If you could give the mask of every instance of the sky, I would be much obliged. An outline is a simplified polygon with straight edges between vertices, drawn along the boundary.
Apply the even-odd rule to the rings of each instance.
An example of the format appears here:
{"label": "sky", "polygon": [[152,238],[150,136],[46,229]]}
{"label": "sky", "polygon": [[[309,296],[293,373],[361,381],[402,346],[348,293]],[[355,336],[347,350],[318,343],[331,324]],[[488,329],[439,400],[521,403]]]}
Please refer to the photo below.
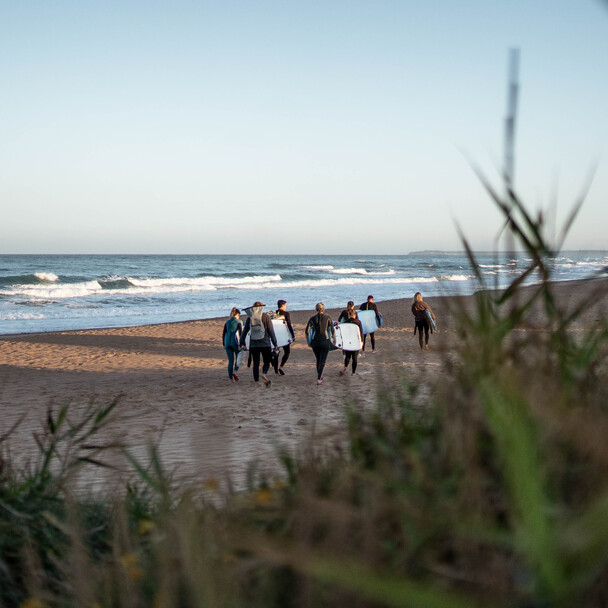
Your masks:
{"label": "sky", "polygon": [[608,4],[605,0],[415,1],[410,0],[204,1],[72,1],[0,0],[0,253],[69,253],[402,254],[423,249],[456,250],[463,248],[457,225],[475,250],[496,248],[502,219],[473,168],[480,170],[500,192],[510,49],[519,48],[520,64],[514,183],[518,194],[532,213],[542,210],[551,236],[590,183],[585,203],[562,248],[608,250]]}

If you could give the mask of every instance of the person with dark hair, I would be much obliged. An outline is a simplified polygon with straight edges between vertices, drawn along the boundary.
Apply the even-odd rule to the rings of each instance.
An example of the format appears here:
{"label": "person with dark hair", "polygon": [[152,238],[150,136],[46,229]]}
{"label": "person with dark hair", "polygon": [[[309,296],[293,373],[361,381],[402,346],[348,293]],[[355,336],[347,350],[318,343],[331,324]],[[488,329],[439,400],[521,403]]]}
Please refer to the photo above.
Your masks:
{"label": "person with dark hair", "polygon": [[228,375],[231,382],[238,381],[239,379],[237,374],[238,368],[236,361],[240,347],[240,339],[243,328],[242,320],[240,322],[240,310],[233,306],[229,318],[226,322],[223,328],[222,340],[228,359]]}
{"label": "person with dark hair", "polygon": [[333,342],[335,342],[335,332],[332,320],[325,312],[325,307],[323,303],[319,302],[315,306],[316,314],[310,318],[306,326],[305,333],[307,341],[312,348],[316,359],[317,381],[318,386],[323,385],[323,373],[329,351]]}
{"label": "person with dark hair", "polygon": [[[345,322],[347,322],[349,318],[349,311],[351,310],[355,311],[355,306],[353,301],[348,301],[346,309],[343,310],[340,314],[338,319],[338,323]],[[356,310],[355,312],[355,318],[356,316]]]}
{"label": "person with dark hair", "polygon": [[[360,306],[359,310],[374,310],[378,327],[380,327],[381,323],[381,318],[377,306],[374,302],[374,297],[368,294],[367,301]],[[375,344],[375,332],[371,332],[369,335],[372,349],[372,353],[376,353]],[[364,353],[365,349],[367,335],[364,335],[362,351]]]}
{"label": "person with dark hair", "polygon": [[[350,362],[352,361],[352,375],[355,375],[357,367],[359,351],[343,351],[345,356],[344,363],[344,368],[340,372],[340,376],[345,374]],[[348,311],[348,318],[344,323],[352,323],[358,325],[358,326],[362,343],[363,342],[364,336],[361,322],[357,319],[357,314],[354,307]]]}
{"label": "person with dark hair", "polygon": [[263,361],[261,377],[267,387],[271,386],[271,382],[266,375],[271,363],[272,344],[277,349],[277,342],[271,320],[268,314],[262,311],[265,305],[261,302],[257,301],[250,307],[245,309],[248,315],[241,337],[240,342],[241,347],[245,347],[245,341],[246,337],[250,332],[250,342],[249,349],[252,356],[253,366],[253,377],[255,382],[259,382],[260,372],[260,356]]}
{"label": "person with dark hair", "polygon": [[[429,349],[429,329],[432,333],[428,319],[426,310],[428,310],[434,321],[436,321],[435,315],[428,304],[424,302],[420,292],[416,292],[411,309],[414,316],[415,321],[414,336],[418,330],[420,349],[424,348]],[[423,332],[424,330],[425,345],[423,347]]]}
{"label": "person with dark hair", "polygon": [[[281,375],[285,375],[283,368],[290,355],[290,345],[288,344],[283,346],[283,354],[279,365],[279,352],[274,353],[272,362],[275,372]],[[293,339],[295,340],[295,333],[291,321],[289,312],[286,309],[286,300],[278,300],[276,314],[277,318],[284,318],[288,329]]]}

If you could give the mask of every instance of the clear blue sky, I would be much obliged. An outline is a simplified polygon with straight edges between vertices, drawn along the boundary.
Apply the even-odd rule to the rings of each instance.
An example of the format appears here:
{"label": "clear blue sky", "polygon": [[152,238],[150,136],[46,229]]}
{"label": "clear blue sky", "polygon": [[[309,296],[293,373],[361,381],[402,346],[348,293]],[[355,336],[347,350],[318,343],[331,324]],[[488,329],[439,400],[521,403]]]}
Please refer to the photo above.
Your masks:
{"label": "clear blue sky", "polygon": [[516,186],[532,209],[549,207],[556,199],[558,224],[580,193],[595,162],[600,162],[587,200],[566,244],[571,249],[608,248],[608,6],[603,0],[417,1],[231,1],[117,2],[0,0],[0,202],[0,253],[402,253],[422,249],[461,249],[454,222],[458,221],[476,249],[493,248],[501,220],[468,164],[471,156],[498,185],[506,104],[508,50],[520,48],[520,106],[517,139]]}

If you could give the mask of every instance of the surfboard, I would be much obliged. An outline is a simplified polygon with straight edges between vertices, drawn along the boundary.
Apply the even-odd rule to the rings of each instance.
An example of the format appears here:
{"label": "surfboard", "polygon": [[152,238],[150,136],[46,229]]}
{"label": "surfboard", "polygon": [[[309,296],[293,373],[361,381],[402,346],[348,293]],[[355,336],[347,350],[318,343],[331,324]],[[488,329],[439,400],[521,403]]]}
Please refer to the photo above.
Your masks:
{"label": "surfboard", "polygon": [[437,326],[435,321],[432,316],[430,311],[427,309],[425,309],[425,314],[426,312],[427,319],[430,325],[434,331],[437,331]]}
{"label": "surfboard", "polygon": [[277,347],[283,347],[291,344],[294,340],[290,332],[285,319],[280,317],[272,320],[273,327],[277,341]]}
{"label": "surfboard", "polygon": [[382,318],[380,314],[380,326],[377,320],[375,311],[371,310],[360,310],[356,312],[358,317],[362,325],[364,335],[374,332],[378,330],[382,323]]}
{"label": "surfboard", "polygon": [[[271,320],[277,341],[277,347],[283,347],[291,344],[294,340],[289,330],[286,322],[284,318],[275,318]],[[250,332],[248,332],[245,338],[245,345],[247,349],[249,349],[250,343]]]}
{"label": "surfboard", "polygon": [[347,351],[359,351],[362,347],[362,343],[359,328],[355,323],[340,323],[334,327],[336,333],[335,348]]}

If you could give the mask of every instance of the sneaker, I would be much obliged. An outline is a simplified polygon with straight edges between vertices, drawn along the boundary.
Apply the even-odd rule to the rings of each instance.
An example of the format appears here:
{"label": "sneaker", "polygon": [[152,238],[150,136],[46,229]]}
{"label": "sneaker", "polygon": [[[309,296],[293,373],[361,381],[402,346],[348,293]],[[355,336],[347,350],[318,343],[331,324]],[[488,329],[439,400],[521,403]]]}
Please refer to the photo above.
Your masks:
{"label": "sneaker", "polygon": [[239,381],[239,378],[237,374],[235,373],[233,373],[233,378],[235,381]]}
{"label": "sneaker", "polygon": [[322,380],[318,380],[316,384],[318,385],[316,386],[320,386],[323,385],[323,381]]}
{"label": "sneaker", "polygon": [[278,373],[283,376],[284,374],[285,376],[285,373],[282,368],[279,368]]}
{"label": "sneaker", "polygon": [[373,355],[374,354],[378,352],[376,351],[378,350],[374,349],[371,351]]}

